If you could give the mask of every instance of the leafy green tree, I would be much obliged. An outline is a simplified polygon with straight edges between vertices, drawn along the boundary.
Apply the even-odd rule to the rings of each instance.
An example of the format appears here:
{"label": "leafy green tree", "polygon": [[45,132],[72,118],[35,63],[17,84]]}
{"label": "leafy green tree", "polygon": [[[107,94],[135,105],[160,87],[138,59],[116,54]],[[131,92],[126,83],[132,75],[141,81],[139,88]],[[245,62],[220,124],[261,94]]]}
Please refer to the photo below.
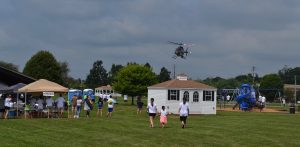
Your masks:
{"label": "leafy green tree", "polygon": [[264,95],[266,96],[268,101],[274,101],[276,94],[277,96],[278,91],[281,91],[282,93],[283,85],[283,84],[279,75],[275,74],[268,74],[263,77],[260,84],[260,92]]}
{"label": "leafy green tree", "polygon": [[170,75],[171,72],[169,71],[164,67],[162,67],[160,71],[160,75],[159,73],[158,78],[159,82],[162,82],[166,81],[171,80]]}
{"label": "leafy green tree", "polygon": [[141,95],[145,95],[147,91],[147,87],[156,83],[157,83],[157,79],[155,73],[149,68],[142,65],[134,64],[130,64],[120,70],[116,78],[116,80],[113,84],[114,89],[119,92],[125,95],[128,95],[132,97],[132,106],[134,101],[133,97],[136,96]]}
{"label": "leafy green tree", "polygon": [[14,71],[18,71],[18,66],[13,64],[14,63],[9,63],[2,61],[0,61],[0,66]]}
{"label": "leafy green tree", "polygon": [[152,68],[150,64],[148,62],[143,66],[150,68]]}
{"label": "leafy green tree", "polygon": [[61,67],[59,63],[52,54],[48,51],[45,51],[43,50],[38,52],[34,55],[31,58],[26,64],[24,68],[23,73],[34,78],[39,79],[46,79],[51,81],[56,82],[60,84],[63,84],[62,73]]}
{"label": "leafy green tree", "polygon": [[70,71],[69,67],[68,62],[64,61],[66,62],[59,62],[59,63],[61,70],[61,76],[63,80],[63,84],[64,86],[68,86],[69,87],[71,83],[72,81],[73,83],[73,78],[68,75],[69,71]]}
{"label": "leafy green tree", "polygon": [[91,69],[89,74],[86,79],[86,86],[88,86],[88,87],[93,89],[99,86],[107,85],[108,83],[108,76],[107,72],[103,66],[103,62],[101,60],[97,60],[97,61],[93,63],[93,65],[92,69]]}
{"label": "leafy green tree", "polygon": [[240,75],[234,78],[236,79],[236,80],[242,83],[247,83],[251,84],[253,80],[253,76],[250,74],[246,75]]}
{"label": "leafy green tree", "polygon": [[300,67],[290,68],[286,66],[285,67],[278,71],[278,73],[282,80],[284,84],[294,84],[295,82],[295,75],[296,77],[296,83],[300,84]]}
{"label": "leafy green tree", "polygon": [[80,79],[81,78],[75,79],[71,77],[68,77],[68,78],[64,80],[67,84],[69,88],[76,89],[83,89],[87,88],[84,83],[85,82]]}
{"label": "leafy green tree", "polygon": [[240,87],[241,84],[242,83],[237,80],[233,78],[227,79],[225,79],[220,77],[216,77],[214,78],[207,78],[204,80],[202,81],[206,84],[210,85],[219,89],[225,89],[223,88],[230,89],[236,89],[234,88]]}
{"label": "leafy green tree", "polygon": [[123,65],[119,65],[113,64],[112,65],[111,69],[108,74],[109,84],[111,84],[116,80],[114,80],[117,74],[123,67]]}

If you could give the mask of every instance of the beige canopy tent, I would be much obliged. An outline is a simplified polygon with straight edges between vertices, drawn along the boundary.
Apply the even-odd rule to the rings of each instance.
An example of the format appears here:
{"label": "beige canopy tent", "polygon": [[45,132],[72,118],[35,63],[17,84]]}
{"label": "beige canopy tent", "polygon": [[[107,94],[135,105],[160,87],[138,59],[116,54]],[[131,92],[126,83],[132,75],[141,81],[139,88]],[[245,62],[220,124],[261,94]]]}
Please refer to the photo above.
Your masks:
{"label": "beige canopy tent", "polygon": [[[19,89],[18,90],[19,93],[25,93],[25,103],[26,101],[26,93],[31,93],[48,92],[68,92],[68,88],[62,86],[54,82],[49,81],[45,79],[40,79],[23,87]],[[25,112],[25,119],[26,117],[26,110]]]}
{"label": "beige canopy tent", "polygon": [[18,92],[30,93],[39,92],[68,92],[68,88],[62,86],[56,83],[49,81],[45,79],[41,79],[39,80],[38,80],[23,87],[18,90]]}

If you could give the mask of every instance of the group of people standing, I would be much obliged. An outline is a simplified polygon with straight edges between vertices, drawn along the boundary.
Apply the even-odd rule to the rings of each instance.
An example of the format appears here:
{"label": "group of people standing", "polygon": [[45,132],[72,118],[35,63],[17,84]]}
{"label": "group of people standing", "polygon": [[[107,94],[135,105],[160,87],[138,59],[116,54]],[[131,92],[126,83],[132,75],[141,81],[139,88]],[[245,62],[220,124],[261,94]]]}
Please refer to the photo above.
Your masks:
{"label": "group of people standing", "polygon": [[[81,96],[77,97],[77,95],[74,95],[72,98],[71,103],[72,101],[72,116],[74,116],[74,118],[79,118],[82,107],[83,105],[83,108],[86,114],[86,117],[89,118],[91,110],[93,110],[94,106],[94,102],[91,98],[90,96],[85,96],[87,97],[83,100]],[[105,99],[101,97],[100,96],[97,102],[96,102],[98,107],[97,114],[97,118],[99,115],[102,116],[103,110],[104,101],[107,101],[108,106],[107,117],[112,117],[113,107],[114,107],[114,103],[111,97],[111,96],[107,99]]]}
{"label": "group of people standing", "polygon": [[[183,98],[183,102],[180,103],[179,106],[178,112],[180,117],[181,127],[184,128],[186,127],[187,119],[187,118],[189,114],[189,104],[187,103],[185,98]],[[147,111],[149,115],[149,118],[150,128],[153,128],[154,126],[154,121],[155,117],[157,114],[157,107],[155,103],[154,102],[154,98],[151,98],[150,101],[147,106]],[[160,118],[160,127],[164,128],[167,123],[167,117],[169,113],[166,109],[165,106],[162,106],[162,107],[158,114],[159,114]]]}

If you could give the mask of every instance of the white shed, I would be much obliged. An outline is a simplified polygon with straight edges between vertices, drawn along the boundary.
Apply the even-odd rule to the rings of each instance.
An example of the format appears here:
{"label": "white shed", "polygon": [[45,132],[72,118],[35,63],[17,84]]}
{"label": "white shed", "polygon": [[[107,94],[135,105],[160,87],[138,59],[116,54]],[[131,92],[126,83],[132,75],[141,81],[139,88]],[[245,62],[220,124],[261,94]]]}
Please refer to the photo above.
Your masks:
{"label": "white shed", "polygon": [[191,80],[187,80],[187,78],[180,78],[168,81],[153,85],[148,88],[148,102],[150,102],[150,98],[154,98],[154,101],[157,105],[158,111],[164,105],[170,113],[174,114],[178,114],[178,110],[180,102],[182,102],[183,98],[187,98],[187,101],[190,107],[190,114],[216,114],[216,105],[217,89],[202,83]]}

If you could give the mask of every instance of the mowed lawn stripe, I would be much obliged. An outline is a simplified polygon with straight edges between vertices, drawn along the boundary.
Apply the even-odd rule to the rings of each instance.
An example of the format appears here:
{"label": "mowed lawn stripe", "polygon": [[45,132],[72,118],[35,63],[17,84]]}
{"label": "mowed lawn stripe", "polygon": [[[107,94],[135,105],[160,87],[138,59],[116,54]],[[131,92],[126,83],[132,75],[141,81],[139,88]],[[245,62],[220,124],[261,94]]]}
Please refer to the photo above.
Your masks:
{"label": "mowed lawn stripe", "polygon": [[[103,117],[96,118],[96,110],[93,110],[91,118],[85,118],[83,112],[80,119],[69,119],[65,118],[59,119],[30,119],[28,120],[20,119],[0,120],[0,124],[1,138],[0,142],[1,146],[300,146],[300,141],[296,138],[300,138],[300,114],[292,115],[285,113],[270,113],[248,112],[230,112],[218,111],[217,115],[189,115],[187,128],[181,129],[178,115],[169,115],[168,122],[166,128],[159,128],[159,117],[155,118],[155,128],[149,128],[148,116],[144,111],[142,115],[136,115],[136,106],[119,104],[116,108],[112,118],[107,118],[103,112]],[[106,112],[106,107],[103,111]]]}

